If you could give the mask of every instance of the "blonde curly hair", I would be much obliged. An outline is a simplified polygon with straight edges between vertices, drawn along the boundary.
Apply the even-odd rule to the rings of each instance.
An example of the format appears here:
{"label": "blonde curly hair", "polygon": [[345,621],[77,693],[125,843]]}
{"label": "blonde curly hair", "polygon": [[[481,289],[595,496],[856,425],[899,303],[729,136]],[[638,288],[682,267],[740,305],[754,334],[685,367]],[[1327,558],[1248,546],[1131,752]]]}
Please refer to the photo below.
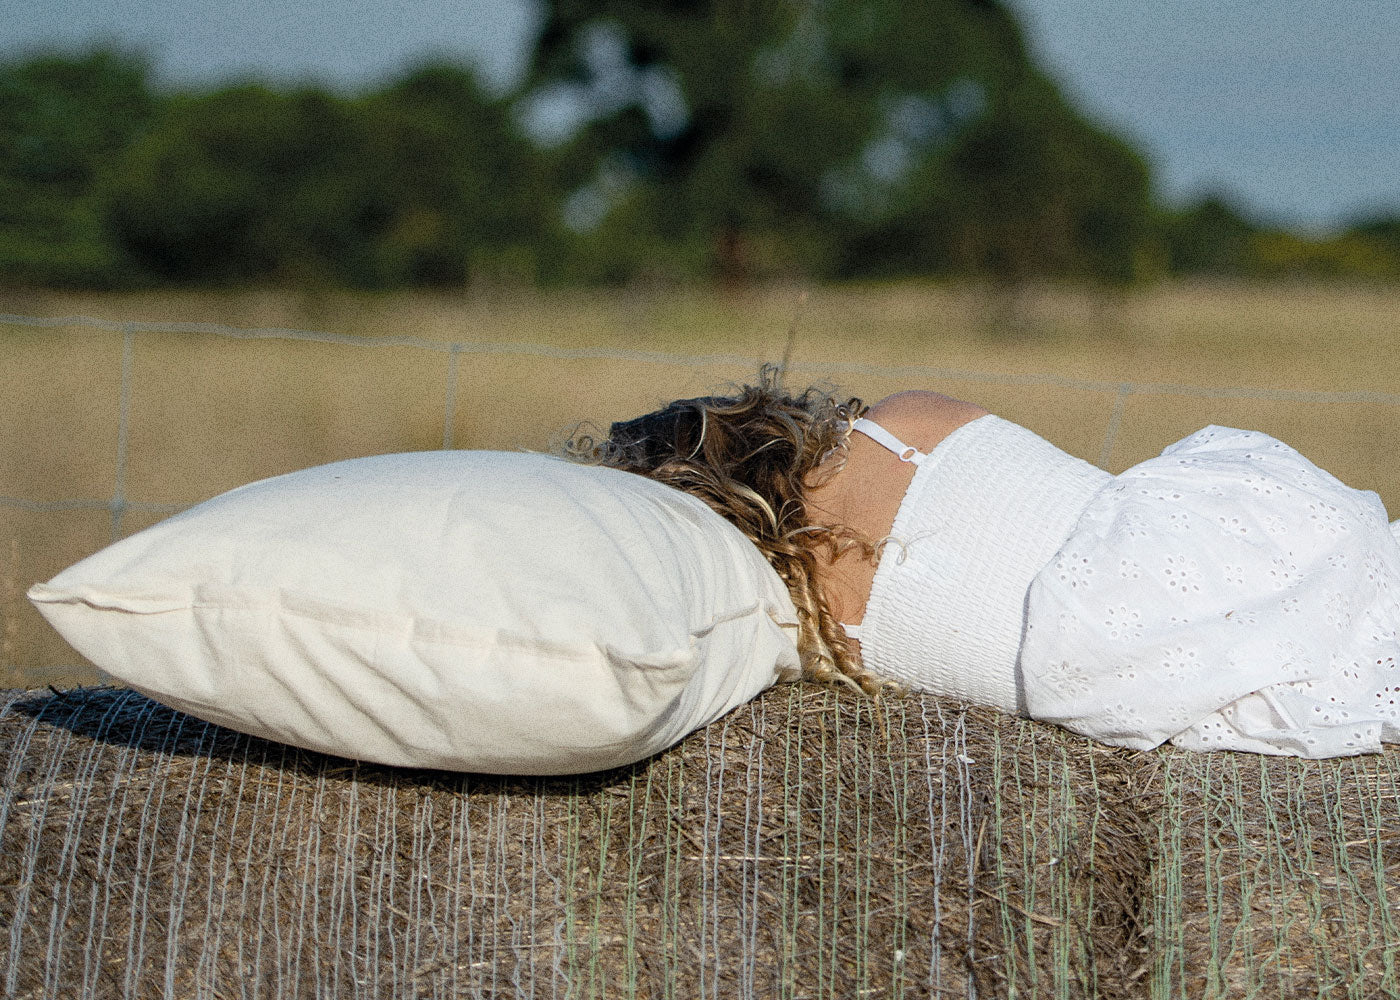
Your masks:
{"label": "blonde curly hair", "polygon": [[569,457],[643,475],[696,496],[736,526],[762,551],[789,589],[799,617],[798,646],[806,679],[849,684],[873,695],[883,689],[882,681],[862,666],[829,608],[817,570],[822,549],[830,561],[852,548],[873,559],[876,546],[847,527],[814,522],[806,500],[808,492],[842,469],[853,422],[868,409],[857,397],[842,401],[817,386],[794,396],[782,389],[780,371],[765,365],[755,384],[741,386],[732,394],[678,400],[643,416],[612,424],[605,439],[577,433],[564,447]]}

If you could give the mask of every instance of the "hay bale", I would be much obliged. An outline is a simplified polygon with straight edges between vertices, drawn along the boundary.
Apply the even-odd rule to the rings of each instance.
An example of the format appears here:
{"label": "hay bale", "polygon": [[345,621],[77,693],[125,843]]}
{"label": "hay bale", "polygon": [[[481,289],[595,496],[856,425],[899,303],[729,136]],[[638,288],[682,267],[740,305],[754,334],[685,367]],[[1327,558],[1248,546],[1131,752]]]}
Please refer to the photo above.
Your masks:
{"label": "hay bale", "polygon": [[1158,761],[1158,842],[1146,900],[1156,953],[1154,964],[1155,995],[1206,998],[1257,996],[1288,998],[1400,996],[1400,753],[1391,750],[1379,755],[1320,762],[1237,754],[1163,754]]}
{"label": "hay bale", "polygon": [[818,687],[781,686],[660,756],[629,769],[570,779],[513,779],[390,769],[312,754],[219,729],[116,688],[0,696],[0,729],[8,757],[0,771],[0,983],[16,996],[343,997],[764,997],[1116,995],[1151,958],[1130,916],[1137,897],[1119,888],[1145,876],[1149,863],[1139,815],[1121,806],[1133,794],[1128,755],[1067,737],[1053,729],[917,697],[880,704]]}
{"label": "hay bale", "polygon": [[1141,809],[1145,794],[1138,763],[1141,756],[1076,737],[1059,728],[990,715],[977,723],[995,729],[1001,737],[991,742],[993,761],[987,809],[989,849],[983,852],[983,890],[994,893],[1007,947],[997,973],[996,996],[1051,996],[1136,997],[1152,959],[1141,918],[1141,888],[1152,866],[1152,818]]}
{"label": "hay bale", "polygon": [[1049,727],[918,696],[878,703],[815,686],[779,687],[665,753],[628,769],[569,779],[518,779],[390,769],[310,753],[225,731],[117,689],[0,694],[0,990],[15,997],[858,997],[1287,997],[1400,995],[1400,753],[1322,762],[1163,750],[1141,754],[1109,749]]}

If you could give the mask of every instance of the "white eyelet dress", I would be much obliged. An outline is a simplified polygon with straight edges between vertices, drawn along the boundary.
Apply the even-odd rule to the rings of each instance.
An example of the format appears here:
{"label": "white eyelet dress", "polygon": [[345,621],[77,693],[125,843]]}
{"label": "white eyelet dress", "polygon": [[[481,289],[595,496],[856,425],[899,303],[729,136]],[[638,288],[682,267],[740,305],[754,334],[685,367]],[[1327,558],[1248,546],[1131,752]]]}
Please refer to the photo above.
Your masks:
{"label": "white eyelet dress", "polygon": [[[1146,750],[1168,740],[1180,746],[1326,758],[1373,751],[1400,740],[1400,546],[1377,495],[1350,489],[1288,446],[1263,434],[1211,426],[1115,478],[1061,451],[1029,431],[992,415],[961,426],[922,457],[881,556],[859,637],[868,668],[917,688],[1025,714],[1112,744]],[[880,429],[892,451],[915,454]]]}

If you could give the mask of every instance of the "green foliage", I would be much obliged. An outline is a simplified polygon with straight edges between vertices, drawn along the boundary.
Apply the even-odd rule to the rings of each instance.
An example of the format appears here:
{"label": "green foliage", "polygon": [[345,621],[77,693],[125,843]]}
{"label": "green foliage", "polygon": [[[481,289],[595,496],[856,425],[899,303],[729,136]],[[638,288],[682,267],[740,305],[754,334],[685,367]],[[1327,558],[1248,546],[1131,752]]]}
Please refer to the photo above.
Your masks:
{"label": "green foliage", "polygon": [[358,106],[368,128],[367,154],[374,167],[378,223],[374,265],[377,284],[458,284],[476,277],[511,280],[535,280],[539,266],[535,255],[548,241],[554,213],[553,194],[544,187],[544,173],[526,142],[516,133],[504,109],[488,101],[472,75],[458,67],[436,63],[415,70]]}
{"label": "green foliage", "polygon": [[129,150],[112,190],[111,221],[115,234],[134,259],[163,280],[221,284],[252,281],[341,284],[358,287],[464,283],[477,267],[499,270],[501,260],[533,277],[527,255],[542,231],[544,214],[538,192],[530,186],[531,166],[525,143],[511,132],[504,110],[489,104],[468,72],[449,66],[427,66],[356,102],[311,89],[282,93],[254,84],[173,100],[147,134]]}
{"label": "green foliage", "polygon": [[922,262],[924,270],[983,277],[999,283],[1014,283],[1036,277],[1055,276],[1118,284],[1134,280],[1140,247],[1149,237],[1149,179],[1146,164],[1125,144],[1073,114],[1055,87],[1039,73],[1027,71],[989,99],[989,107],[956,135],[943,156],[929,163],[916,189],[916,201],[898,217],[898,230],[878,229],[860,247],[861,255],[849,264],[854,271],[862,260],[878,260],[882,245],[903,256],[890,261],[891,269],[909,272],[911,263]]}
{"label": "green foliage", "polygon": [[1189,275],[1243,276],[1249,269],[1248,259],[1252,240],[1263,228],[1249,220],[1220,195],[1210,195],[1184,211],[1163,216],[1161,226],[1170,268],[1174,273]]}
{"label": "green foliage", "polygon": [[372,188],[365,167],[363,127],[340,102],[315,89],[282,94],[261,86],[247,85],[207,94],[173,99],[147,134],[128,151],[112,190],[112,225],[119,241],[152,274],[163,280],[223,283],[267,278],[289,281],[340,279],[361,284],[366,276],[365,245],[373,231],[375,211]]}
{"label": "green foliage", "polygon": [[1351,232],[1372,241],[1380,251],[1388,254],[1400,261],[1400,213],[1387,215],[1378,215],[1358,220],[1353,226]]}
{"label": "green foliage", "polygon": [[1332,236],[1305,236],[1250,220],[1220,196],[1209,196],[1185,210],[1163,215],[1160,226],[1173,274],[1271,280],[1300,279],[1323,280],[1352,279],[1383,281],[1400,279],[1400,219],[1382,217],[1359,223],[1349,231]]}
{"label": "green foliage", "polygon": [[1308,239],[1292,233],[1274,230],[1257,233],[1252,237],[1246,259],[1252,276],[1270,279],[1286,278],[1388,280],[1400,279],[1400,248],[1388,245],[1381,239],[1359,232],[1346,233],[1334,237]]}
{"label": "green foliage", "polygon": [[[687,246],[686,263],[713,277],[740,279],[790,270],[821,276],[928,273],[972,274],[1010,281],[1045,274],[1115,281],[1131,279],[1139,243],[1149,235],[1147,166],[1127,146],[1081,119],[1030,62],[1016,21],[997,0],[934,0],[912,6],[891,0],[819,4],[798,0],[727,8],[612,0],[555,0],[540,45],[531,82],[537,97],[571,93],[583,121],[561,154],[564,182],[608,206],[596,228],[599,256],[614,260],[611,211],[637,217],[627,232],[648,246]],[[670,87],[685,113],[678,117],[658,108],[657,90]]]}
{"label": "green foliage", "polygon": [[144,132],[157,103],[149,88],[147,67],[141,59],[111,51],[98,50],[74,59],[48,56],[0,66],[0,274],[6,282],[62,286],[105,286],[126,279],[131,267],[105,226],[105,185],[123,151]]}
{"label": "green foliage", "polygon": [[916,275],[969,277],[1009,288],[1048,277],[1120,286],[1165,275],[1400,280],[1400,217],[1373,218],[1336,237],[1307,237],[1255,222],[1217,196],[1179,212],[1153,206],[1149,165],[1128,143],[1083,117],[1032,60],[1006,0],[781,0],[696,4],[679,0],[552,0],[528,78],[518,94],[492,99],[461,66],[421,65],[373,92],[350,98],[318,89],[247,84],[204,91],[156,93],[142,59],[109,50],[0,64],[0,280],[10,284],[67,285],[296,283],[375,288],[491,282],[622,283],[640,280],[741,282]]}

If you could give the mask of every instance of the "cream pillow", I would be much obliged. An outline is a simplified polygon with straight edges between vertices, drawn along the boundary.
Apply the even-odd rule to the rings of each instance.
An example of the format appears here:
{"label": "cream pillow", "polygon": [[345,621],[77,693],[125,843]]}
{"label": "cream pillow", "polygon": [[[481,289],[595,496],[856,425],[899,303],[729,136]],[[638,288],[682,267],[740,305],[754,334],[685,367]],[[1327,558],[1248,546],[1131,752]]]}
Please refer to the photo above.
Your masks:
{"label": "cream pillow", "polygon": [[630,763],[663,749],[797,670],[795,612],[781,579],[739,531],[692,496],[638,476],[535,454],[445,451],[378,456],[322,466],[242,486],[115,544],[30,590],[29,597],[60,633],[99,668],[161,702],[221,725],[307,748],[389,764],[499,773],[573,774]]}

